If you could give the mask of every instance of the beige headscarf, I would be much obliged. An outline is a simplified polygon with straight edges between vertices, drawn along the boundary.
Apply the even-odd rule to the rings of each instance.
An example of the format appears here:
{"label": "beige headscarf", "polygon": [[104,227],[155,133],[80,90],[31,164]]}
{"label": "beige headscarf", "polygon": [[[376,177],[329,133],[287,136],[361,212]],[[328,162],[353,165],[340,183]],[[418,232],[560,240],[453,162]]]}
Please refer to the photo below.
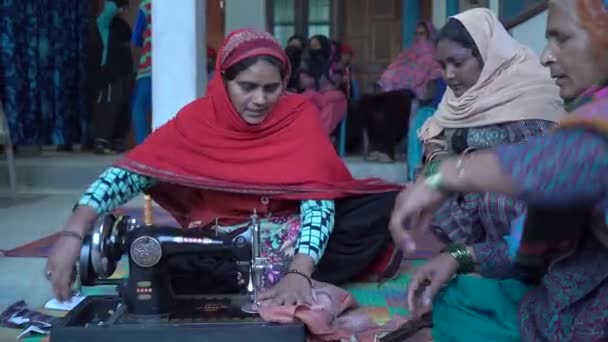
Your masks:
{"label": "beige headscarf", "polygon": [[425,122],[419,133],[422,142],[427,142],[437,136],[446,128],[454,128],[477,127],[509,122],[534,119],[558,122],[565,114],[563,102],[559,96],[559,89],[550,77],[549,71],[540,64],[539,58],[527,47],[519,43],[511,37],[493,13],[487,9],[477,8],[462,13],[453,17],[462,23],[474,39],[484,63],[478,82],[460,97],[456,97],[451,89],[447,89],[435,114]]}

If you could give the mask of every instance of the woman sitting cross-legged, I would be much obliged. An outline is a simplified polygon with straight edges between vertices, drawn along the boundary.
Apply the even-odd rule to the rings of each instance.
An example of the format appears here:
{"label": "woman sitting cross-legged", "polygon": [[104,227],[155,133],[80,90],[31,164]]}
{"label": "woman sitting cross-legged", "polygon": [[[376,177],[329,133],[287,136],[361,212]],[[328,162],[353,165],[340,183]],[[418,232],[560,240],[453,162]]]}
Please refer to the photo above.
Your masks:
{"label": "woman sitting cross-legged", "polygon": [[[261,218],[263,252],[275,266],[265,274],[262,298],[278,305],[310,303],[312,290],[310,278],[335,284],[348,280],[362,272],[378,258],[392,252],[390,236],[386,228],[398,186],[377,180],[354,180],[332,146],[315,107],[303,96],[284,92],[290,73],[288,58],[271,34],[250,30],[241,30],[231,33],[218,53],[215,76],[210,82],[207,95],[185,106],[177,115],[100,176],[84,194],[64,228],[48,259],[47,275],[59,300],[69,298],[72,267],[78,257],[82,239],[99,216],[113,210],[142,192],[150,194],[155,202],[171,213],[182,227],[228,233],[247,225],[253,209]],[[199,293],[235,291],[237,275],[219,275],[212,288],[198,287]],[[194,270],[193,285],[199,280],[212,278],[217,275]],[[178,272],[197,264],[197,259],[174,264]]]}

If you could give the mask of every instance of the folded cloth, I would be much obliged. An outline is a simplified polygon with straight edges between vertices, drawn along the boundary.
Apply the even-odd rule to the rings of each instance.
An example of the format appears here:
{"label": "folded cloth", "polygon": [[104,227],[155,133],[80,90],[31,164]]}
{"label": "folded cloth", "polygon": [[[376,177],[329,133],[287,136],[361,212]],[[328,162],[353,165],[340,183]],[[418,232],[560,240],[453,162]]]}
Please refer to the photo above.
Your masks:
{"label": "folded cloth", "polygon": [[396,329],[406,322],[408,318],[401,316],[395,317],[389,322],[382,326],[378,325],[364,309],[358,306],[353,296],[343,289],[327,283],[313,282],[313,288],[312,293],[314,304],[308,305],[276,306],[267,301],[261,303],[259,313],[264,320],[279,323],[290,323],[301,320],[306,326],[310,335],[309,341],[313,342],[322,341],[341,341],[374,342],[376,337]]}
{"label": "folded cloth", "polygon": [[41,328],[46,328],[54,323],[58,319],[55,317],[41,313],[27,308],[26,302],[22,300],[13,304],[0,314],[0,325],[10,328],[25,328],[31,325],[37,326]]}
{"label": "folded cloth", "polygon": [[28,309],[25,301],[22,300],[13,304],[0,314],[0,325],[10,328],[19,329],[24,329],[18,337],[18,339],[34,334],[48,335],[53,324],[58,318],[35,311]]}

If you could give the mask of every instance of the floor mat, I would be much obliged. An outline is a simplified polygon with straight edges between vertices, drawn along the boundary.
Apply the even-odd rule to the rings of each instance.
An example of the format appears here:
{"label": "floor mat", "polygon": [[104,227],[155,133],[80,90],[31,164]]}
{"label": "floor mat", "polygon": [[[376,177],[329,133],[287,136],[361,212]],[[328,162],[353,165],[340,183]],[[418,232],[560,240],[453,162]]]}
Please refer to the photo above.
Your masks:
{"label": "floor mat", "polygon": [[[407,286],[414,270],[425,261],[420,260],[414,261],[405,261],[402,265],[400,275],[396,278],[382,284],[374,283],[353,283],[345,285],[345,289],[349,291],[355,298],[358,302],[378,324],[383,324],[390,320],[394,315],[407,315],[406,302],[406,296]],[[86,295],[102,295],[115,294],[115,286],[98,286],[96,287],[84,287],[81,291]],[[0,341],[5,341],[14,340],[19,333],[19,331],[12,329],[0,328]],[[123,260],[119,264],[115,273],[111,278],[123,278],[127,276],[128,272],[128,264]],[[23,341],[32,342],[48,342],[48,337],[33,336],[24,339]],[[42,312],[56,315],[57,312],[45,310],[41,310]]]}

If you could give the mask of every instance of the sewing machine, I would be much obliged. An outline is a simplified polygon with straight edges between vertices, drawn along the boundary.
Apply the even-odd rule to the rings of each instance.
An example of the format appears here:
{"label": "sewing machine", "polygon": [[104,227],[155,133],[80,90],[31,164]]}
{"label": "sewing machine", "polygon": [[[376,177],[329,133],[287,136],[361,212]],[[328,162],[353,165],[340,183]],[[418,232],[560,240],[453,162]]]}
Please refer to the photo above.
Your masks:
{"label": "sewing machine", "polygon": [[[265,323],[257,313],[258,305],[258,288],[263,272],[272,267],[267,260],[260,255],[260,225],[255,211],[251,216],[249,228],[228,236],[211,232],[204,234],[200,232],[169,227],[161,227],[148,224],[140,225],[132,217],[107,215],[100,220],[92,234],[86,236],[81,251],[78,267],[78,277],[82,285],[89,286],[104,285],[116,285],[118,296],[89,296],[51,329],[51,342],[82,341],[92,342],[153,341],[240,342],[244,339],[256,341],[306,342],[305,328],[302,323],[286,324]],[[167,266],[170,258],[181,255],[203,255],[231,260],[245,280],[236,292],[220,294],[180,294],[174,290],[172,275]],[[129,275],[127,279],[110,279],[123,255],[128,255]]]}

